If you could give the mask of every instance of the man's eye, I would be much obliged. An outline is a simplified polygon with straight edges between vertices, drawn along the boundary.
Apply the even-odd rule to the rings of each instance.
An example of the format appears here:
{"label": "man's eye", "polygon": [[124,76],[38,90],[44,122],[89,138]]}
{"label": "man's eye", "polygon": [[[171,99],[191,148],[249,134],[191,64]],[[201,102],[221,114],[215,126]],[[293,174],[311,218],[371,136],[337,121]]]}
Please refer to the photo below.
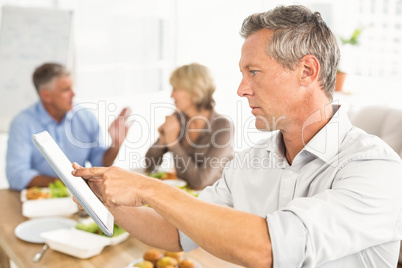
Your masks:
{"label": "man's eye", "polygon": [[254,76],[259,72],[255,70],[251,70],[250,73],[252,73],[253,77]]}

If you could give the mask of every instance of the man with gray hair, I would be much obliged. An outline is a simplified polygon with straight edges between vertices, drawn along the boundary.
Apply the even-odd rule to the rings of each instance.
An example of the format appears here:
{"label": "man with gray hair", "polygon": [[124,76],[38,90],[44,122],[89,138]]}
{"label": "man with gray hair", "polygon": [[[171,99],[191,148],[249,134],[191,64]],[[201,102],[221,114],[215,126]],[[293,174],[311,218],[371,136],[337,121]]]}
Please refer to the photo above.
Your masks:
{"label": "man with gray hair", "polygon": [[32,134],[46,130],[53,137],[71,161],[75,161],[84,165],[88,160],[92,165],[103,166],[108,166],[112,165],[126,136],[128,129],[126,122],[129,112],[126,107],[114,122],[110,125],[109,132],[112,142],[109,148],[105,147],[104,140],[98,123],[95,117],[89,110],[74,104],[73,99],[75,95],[72,85],[73,83],[69,73],[64,66],[56,63],[46,63],[36,68],[33,74],[33,83],[41,100],[36,103],[16,116],[10,125],[6,162],[6,168],[7,178],[11,189],[19,190],[35,186],[46,187],[50,183],[58,179],[56,174],[33,144]]}
{"label": "man with gray hair", "polygon": [[[267,12],[251,15],[244,21],[241,32],[245,40],[241,50],[240,67],[242,79],[237,92],[239,96],[247,98],[258,129],[267,132],[267,138],[235,156],[224,171],[222,178],[202,192],[198,199],[156,180],[117,168],[82,168],[75,164],[73,174],[89,180],[91,187],[109,208],[120,226],[147,244],[172,251],[190,250],[199,246],[219,258],[247,267],[334,267],[396,267],[402,233],[402,166],[400,157],[380,139],[352,126],[343,107],[331,104],[337,67],[340,57],[336,39],[319,14],[301,6],[281,6]],[[147,203],[151,208],[142,206]]]}

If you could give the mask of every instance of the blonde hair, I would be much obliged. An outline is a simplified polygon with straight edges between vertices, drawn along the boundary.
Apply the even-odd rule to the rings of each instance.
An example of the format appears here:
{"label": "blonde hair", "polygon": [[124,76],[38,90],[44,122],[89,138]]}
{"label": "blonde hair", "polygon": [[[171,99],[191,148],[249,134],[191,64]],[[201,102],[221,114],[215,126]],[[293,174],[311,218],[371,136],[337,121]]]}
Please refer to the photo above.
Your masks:
{"label": "blonde hair", "polygon": [[193,101],[199,111],[203,109],[212,110],[215,104],[215,102],[212,96],[216,88],[214,81],[208,68],[207,67],[197,63],[190,63],[192,64],[182,66],[175,69],[171,75],[170,79],[170,83],[174,89],[185,90],[193,95]]}

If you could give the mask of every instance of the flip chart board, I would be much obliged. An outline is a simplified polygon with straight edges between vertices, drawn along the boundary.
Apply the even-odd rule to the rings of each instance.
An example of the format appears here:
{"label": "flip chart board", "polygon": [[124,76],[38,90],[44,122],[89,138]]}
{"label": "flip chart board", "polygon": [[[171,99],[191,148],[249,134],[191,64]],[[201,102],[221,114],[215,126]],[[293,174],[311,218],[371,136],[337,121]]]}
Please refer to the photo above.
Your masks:
{"label": "flip chart board", "polygon": [[7,132],[10,122],[15,115],[39,99],[32,82],[32,73],[36,67],[45,62],[56,62],[64,65],[68,67],[71,60],[71,38],[72,12],[67,10],[3,6],[2,11],[2,17],[0,33],[0,132]]}

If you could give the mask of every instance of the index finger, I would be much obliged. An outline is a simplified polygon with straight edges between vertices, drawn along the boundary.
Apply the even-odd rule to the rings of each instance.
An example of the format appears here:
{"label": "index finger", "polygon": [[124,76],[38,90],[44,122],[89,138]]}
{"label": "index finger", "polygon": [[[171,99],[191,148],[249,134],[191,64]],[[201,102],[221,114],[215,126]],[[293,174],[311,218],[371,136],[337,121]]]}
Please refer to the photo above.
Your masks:
{"label": "index finger", "polygon": [[119,115],[120,116],[118,117],[123,116],[126,120],[127,118],[130,114],[131,113],[131,109],[128,107],[124,107],[126,108],[123,108]]}
{"label": "index finger", "polygon": [[103,176],[107,169],[106,167],[93,167],[89,168],[82,168],[74,169],[72,172],[73,175],[77,177],[82,177],[85,179],[89,179],[93,177],[96,177]]}

